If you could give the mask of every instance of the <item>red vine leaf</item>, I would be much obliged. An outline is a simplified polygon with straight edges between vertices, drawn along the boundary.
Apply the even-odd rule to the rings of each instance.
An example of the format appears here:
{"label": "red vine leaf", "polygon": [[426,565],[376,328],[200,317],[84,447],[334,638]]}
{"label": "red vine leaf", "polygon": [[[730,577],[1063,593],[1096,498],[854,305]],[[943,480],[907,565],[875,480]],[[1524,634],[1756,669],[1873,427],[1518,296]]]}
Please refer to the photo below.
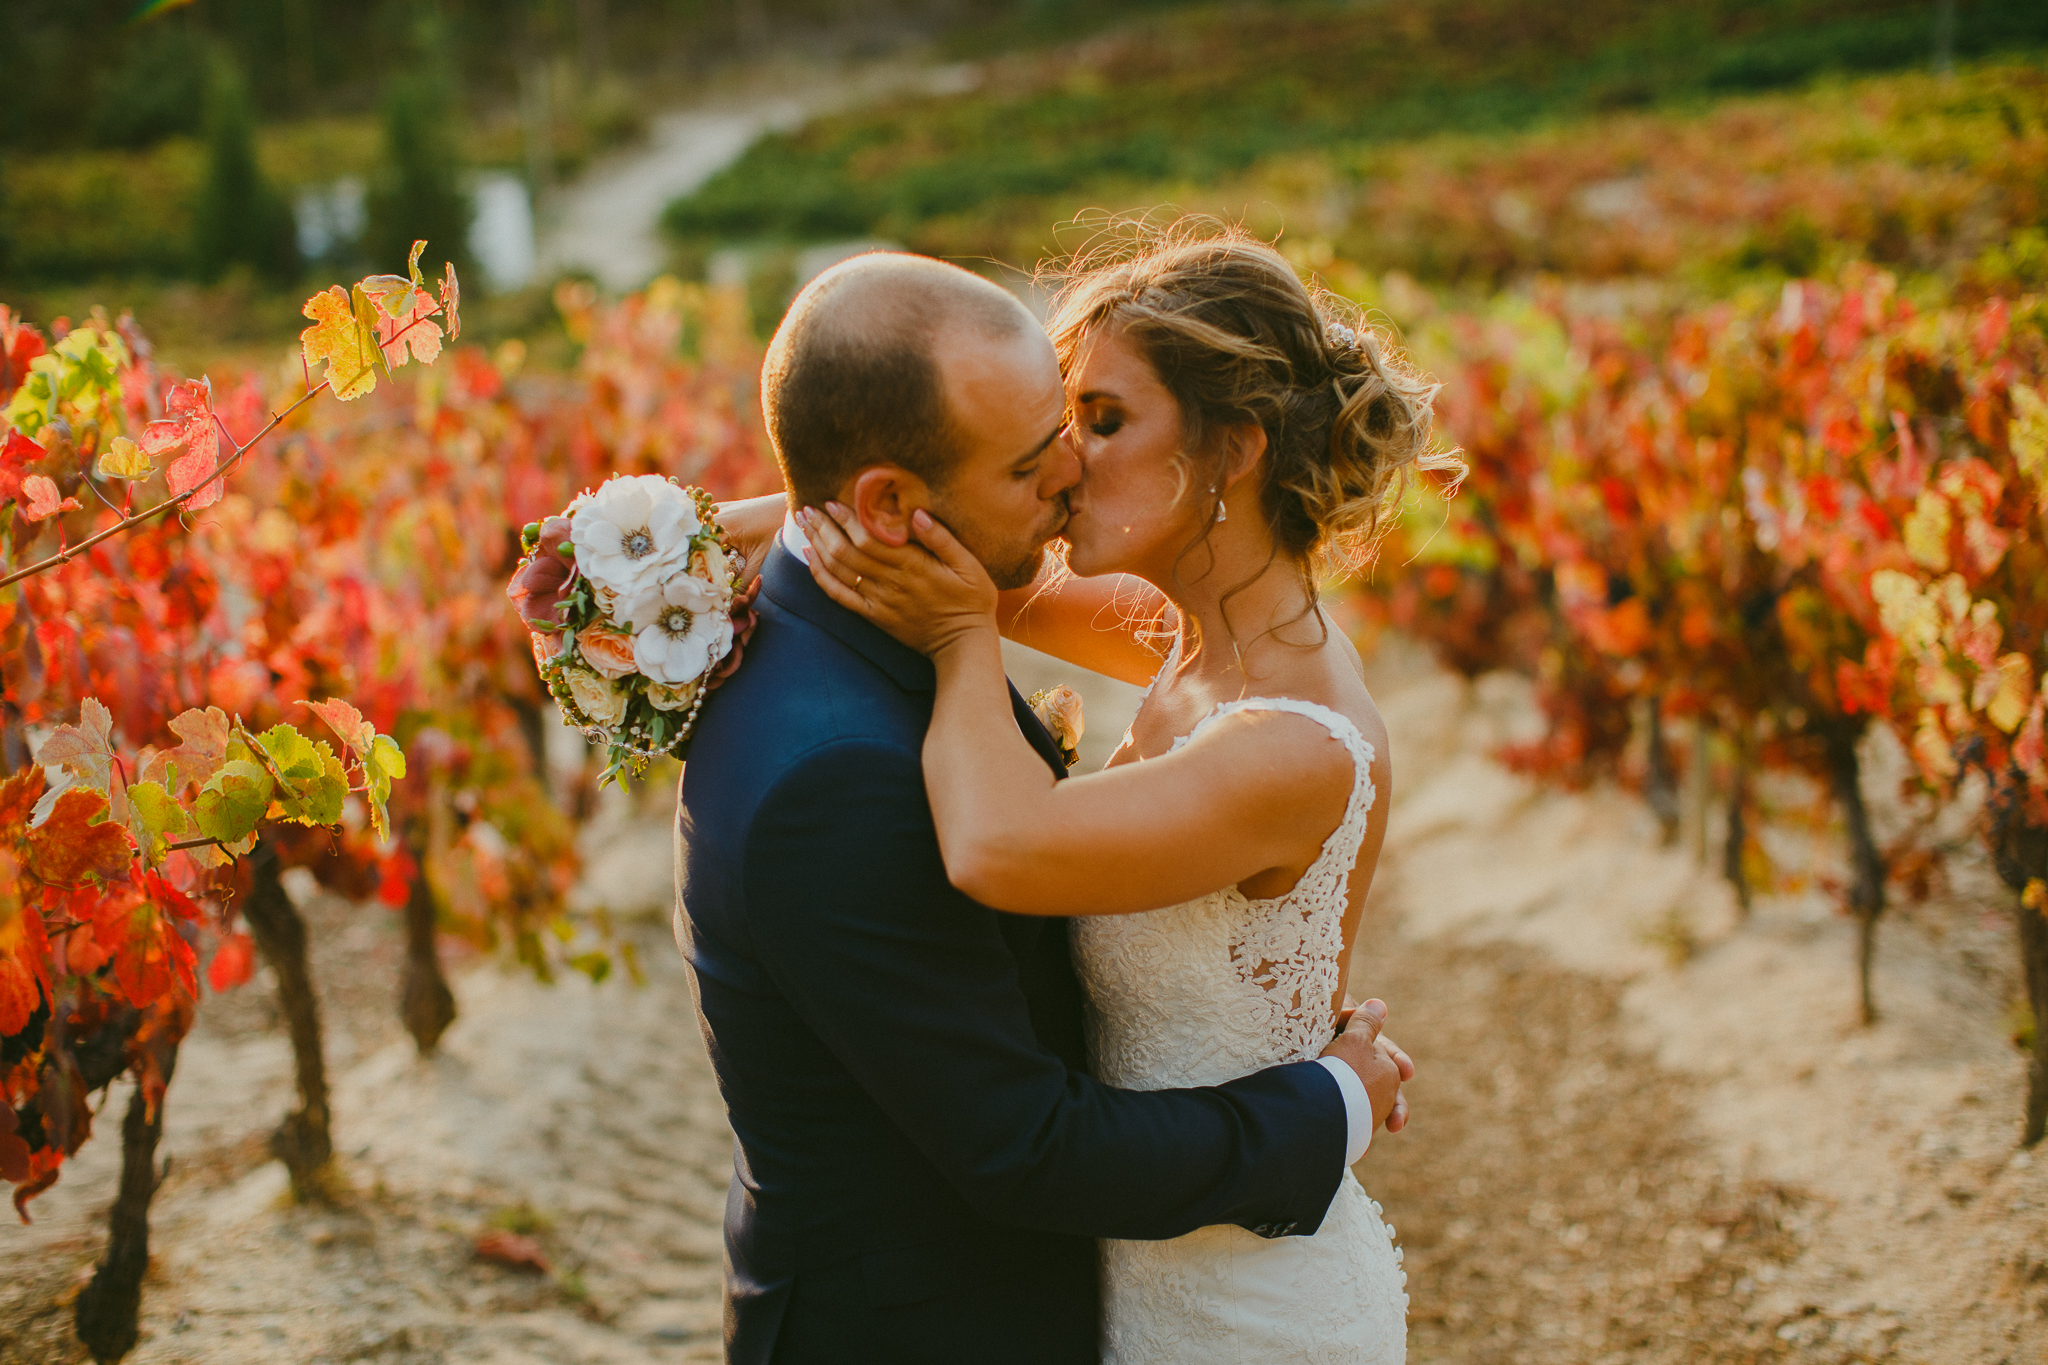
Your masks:
{"label": "red vine leaf", "polygon": [[75,498],[61,498],[56,483],[46,476],[34,473],[21,480],[21,511],[30,522],[40,521],[63,511],[77,510],[80,505]]}
{"label": "red vine leaf", "polygon": [[199,510],[212,505],[224,495],[225,479],[216,479],[207,484],[220,459],[219,430],[212,411],[210,386],[203,381],[180,381],[166,395],[165,406],[171,417],[146,427],[140,447],[153,458],[178,450],[184,452],[172,458],[165,472],[169,490],[175,498],[207,483],[185,503],[188,510]]}
{"label": "red vine leaf", "polygon": [[203,783],[210,779],[224,762],[231,727],[226,713],[218,706],[190,709],[168,721],[168,728],[183,741],[177,748],[151,754],[143,766],[140,779],[159,783],[174,792],[193,782]]}
{"label": "red vine leaf", "polygon": [[545,1275],[551,1273],[551,1264],[537,1242],[531,1237],[507,1231],[493,1230],[479,1236],[474,1245],[475,1255],[480,1259],[513,1269],[534,1272]]}
{"label": "red vine leaf", "polygon": [[359,761],[367,758],[376,735],[375,729],[350,702],[339,698],[332,698],[319,702],[301,701],[340,737]]}
{"label": "red vine leaf", "polygon": [[442,328],[431,319],[440,311],[440,304],[428,292],[406,285],[406,296],[388,316],[381,317],[375,328],[387,366],[397,368],[412,358],[429,365],[439,358],[442,348]]}
{"label": "red vine leaf", "polygon": [[254,946],[249,934],[237,932],[225,937],[217,949],[208,967],[207,976],[208,985],[215,993],[222,993],[244,984],[254,973]]}
{"label": "red vine leaf", "polygon": [[455,269],[452,263],[444,263],[444,274],[440,287],[440,298],[448,338],[452,340],[459,337],[461,329],[459,313],[460,289]]}
{"label": "red vine leaf", "polygon": [[43,447],[16,430],[9,430],[0,445],[0,500],[20,500],[23,480],[33,465],[40,461],[46,453]]}
{"label": "red vine leaf", "polygon": [[74,788],[60,793],[46,822],[26,833],[30,870],[40,880],[50,885],[71,886],[90,876],[110,881],[123,875],[129,864],[134,846],[126,830],[119,824],[100,821],[108,809],[107,797],[100,793]]}
{"label": "red vine leaf", "polygon": [[13,1196],[13,1202],[22,1223],[27,1224],[32,1222],[27,1213],[26,1208],[28,1202],[55,1184],[59,1176],[61,1167],[53,1164],[26,1183],[17,1186]]}
{"label": "red vine leaf", "polygon": [[88,912],[96,945],[111,959],[114,982],[122,996],[138,1008],[144,1008],[181,987],[189,994],[196,994],[196,954],[177,929],[172,917],[152,898],[133,887],[121,886],[100,897]]}
{"label": "red vine leaf", "polygon": [[40,765],[31,765],[21,772],[0,782],[0,837],[11,831],[17,833],[27,824],[31,812],[42,796],[47,786],[47,778]]}
{"label": "red vine leaf", "polygon": [[[42,917],[32,905],[0,903],[0,1037],[20,1033],[49,990],[47,971],[49,946]],[[0,872],[18,882],[18,868],[14,867],[12,855],[0,852]]]}

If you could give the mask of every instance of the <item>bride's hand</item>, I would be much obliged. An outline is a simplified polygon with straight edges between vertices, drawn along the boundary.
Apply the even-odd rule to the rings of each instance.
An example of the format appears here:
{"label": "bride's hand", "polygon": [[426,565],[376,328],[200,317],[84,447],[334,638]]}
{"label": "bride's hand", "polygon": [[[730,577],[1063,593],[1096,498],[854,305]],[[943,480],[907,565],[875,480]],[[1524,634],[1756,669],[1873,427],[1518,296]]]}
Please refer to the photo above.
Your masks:
{"label": "bride's hand", "polygon": [[786,498],[780,493],[717,504],[715,511],[716,522],[724,529],[730,547],[744,557],[743,586],[756,580],[776,536],[782,528],[787,508]]}
{"label": "bride's hand", "polygon": [[824,511],[807,507],[797,514],[811,545],[810,567],[814,578],[832,600],[856,612],[899,641],[931,657],[979,630],[996,631],[997,589],[983,567],[936,519],[920,508],[911,517],[912,540],[899,549],[861,533],[849,510],[829,502]]}

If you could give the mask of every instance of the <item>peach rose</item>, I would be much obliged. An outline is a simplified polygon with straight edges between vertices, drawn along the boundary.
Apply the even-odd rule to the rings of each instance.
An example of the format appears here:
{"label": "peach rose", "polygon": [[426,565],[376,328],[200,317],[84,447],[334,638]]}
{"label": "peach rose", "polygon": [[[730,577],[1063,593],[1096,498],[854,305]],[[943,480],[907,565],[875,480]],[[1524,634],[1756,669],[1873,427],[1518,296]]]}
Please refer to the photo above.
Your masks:
{"label": "peach rose", "polygon": [[626,707],[626,697],[616,684],[583,669],[571,668],[565,672],[565,680],[576,706],[595,724],[608,727],[616,724],[623,717]]}
{"label": "peach rose", "polygon": [[636,671],[634,636],[601,624],[593,624],[576,635],[578,648],[585,662],[598,673],[608,679],[618,679]]}
{"label": "peach rose", "polygon": [[532,652],[537,667],[543,668],[564,650],[566,643],[566,636],[561,632],[549,633],[530,631]]}
{"label": "peach rose", "polygon": [[694,699],[701,684],[698,680],[677,686],[672,686],[656,681],[650,681],[645,694],[649,702],[655,709],[663,711],[674,711],[687,708]]}

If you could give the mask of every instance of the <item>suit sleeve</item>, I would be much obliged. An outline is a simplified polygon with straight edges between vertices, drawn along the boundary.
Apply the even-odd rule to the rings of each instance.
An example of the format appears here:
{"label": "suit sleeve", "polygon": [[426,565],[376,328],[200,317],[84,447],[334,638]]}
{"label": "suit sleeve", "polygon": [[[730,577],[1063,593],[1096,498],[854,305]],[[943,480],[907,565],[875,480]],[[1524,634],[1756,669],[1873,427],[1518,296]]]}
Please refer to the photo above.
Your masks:
{"label": "suit sleeve", "polygon": [[1343,1172],[1347,1114],[1336,1080],[1311,1061],[1276,1067],[1216,1088],[1141,1092],[1116,1090],[1073,1071],[1038,1043],[994,912],[962,895],[948,883],[933,833],[921,770],[914,756],[883,743],[846,739],[813,751],[776,782],[750,823],[744,866],[747,913],[763,964],[808,1026],[964,1198],[986,1217],[1008,1225],[1090,1236],[1163,1240],[1209,1224],[1234,1223],[1265,1235],[1311,1232],[1320,1224]]}

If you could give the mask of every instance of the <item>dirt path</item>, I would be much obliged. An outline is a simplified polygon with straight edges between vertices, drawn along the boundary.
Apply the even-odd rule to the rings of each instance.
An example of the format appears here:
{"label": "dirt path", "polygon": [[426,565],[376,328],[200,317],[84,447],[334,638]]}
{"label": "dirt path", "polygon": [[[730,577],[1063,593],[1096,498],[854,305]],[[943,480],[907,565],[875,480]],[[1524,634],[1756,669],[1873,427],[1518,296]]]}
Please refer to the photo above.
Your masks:
{"label": "dirt path", "polygon": [[[1472,1365],[1775,1361],[2031,1362],[2048,1358],[2048,1167],[2013,1155],[2021,1068],[2001,1033],[2006,931],[1967,879],[1886,929],[1878,981],[1888,1018],[1872,1031],[1853,1026],[1849,934],[1819,895],[1775,897],[1738,923],[1721,887],[1681,853],[1660,849],[1640,805],[1620,794],[1535,792],[1484,756],[1529,719],[1526,690],[1501,679],[1471,689],[1389,650],[1374,680],[1394,735],[1399,797],[1353,982],[1390,1000],[1401,1039],[1422,1057],[1414,1131],[1376,1144],[1360,1172],[1399,1230],[1411,1279],[1413,1361]],[[340,1149],[357,1197],[339,1213],[290,1209],[262,1136],[287,1105],[286,1049],[260,987],[206,1002],[168,1100],[170,1178],[160,1196],[140,1362],[664,1362],[718,1358],[718,1237],[730,1142],[664,920],[668,794],[651,792],[642,811],[612,809],[591,840],[614,851],[584,895],[633,912],[649,983],[544,986],[483,964],[459,972],[462,1015],[435,1061],[418,1062],[391,1018],[398,929],[386,912],[309,896],[331,1033]],[[103,1136],[36,1205],[37,1225],[0,1231],[0,1365],[70,1363],[67,1298],[96,1252],[119,1151]],[[548,1280],[476,1262],[471,1239],[493,1224],[536,1229],[558,1272]],[[1136,691],[1091,688],[1091,754],[1113,741]],[[1020,686],[1040,686],[1073,671],[1020,659]]]}
{"label": "dirt path", "polygon": [[[1745,922],[1724,886],[1680,851],[1660,848],[1644,807],[1614,791],[1571,796],[1533,788],[1486,758],[1495,745],[1537,725],[1525,685],[1497,677],[1472,688],[1389,650],[1375,684],[1395,741],[1397,792],[1387,850],[1352,976],[1356,992],[1382,994],[1425,1069],[1412,1090],[1418,1127],[1374,1150],[1360,1171],[1400,1228],[1410,1273],[1414,1359],[1421,1362],[2042,1361],[2048,1352],[2048,1172],[2016,1147],[2023,1080],[2019,1055],[2004,1038],[2003,1013],[2015,990],[2004,900],[1967,862],[1941,898],[1898,913],[1882,934],[1876,986],[1885,1017],[1869,1030],[1854,1020],[1853,932],[1819,890],[1765,897]],[[1834,873],[1835,834],[1780,828],[1773,857],[1819,881]],[[1801,793],[1784,792],[1786,826],[1800,814]]]}
{"label": "dirt path", "polygon": [[843,65],[780,64],[730,77],[703,104],[656,115],[643,142],[600,161],[581,177],[555,191],[542,205],[537,278],[548,279],[567,270],[587,270],[610,291],[623,292],[642,286],[661,271],[669,253],[659,231],[660,215],[670,201],[697,188],[766,133],[793,128],[821,113],[906,92],[950,93],[969,88],[979,75],[972,66],[935,66],[896,59]]}

